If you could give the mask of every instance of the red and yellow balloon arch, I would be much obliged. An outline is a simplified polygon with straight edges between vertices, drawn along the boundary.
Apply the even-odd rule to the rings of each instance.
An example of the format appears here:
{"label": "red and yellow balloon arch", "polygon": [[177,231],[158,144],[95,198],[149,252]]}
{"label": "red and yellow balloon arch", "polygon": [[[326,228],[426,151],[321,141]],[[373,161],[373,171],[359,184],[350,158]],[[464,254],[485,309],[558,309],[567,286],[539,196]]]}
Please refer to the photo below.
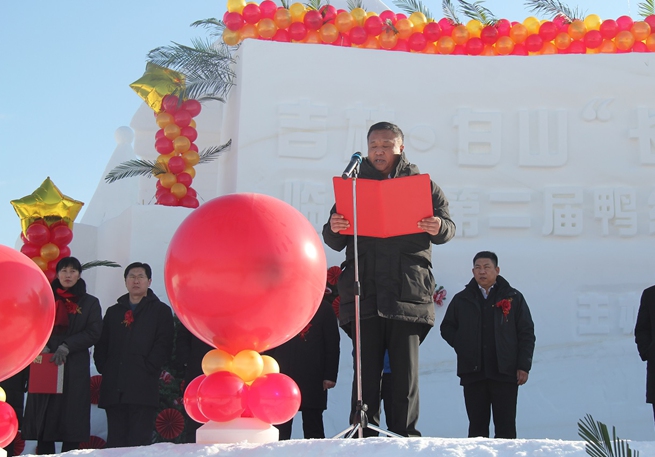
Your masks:
{"label": "red and yellow balloon arch", "polygon": [[621,53],[655,51],[655,15],[649,16],[642,21],[635,21],[628,16],[602,20],[598,15],[590,14],[582,20],[567,21],[559,17],[551,21],[528,17],[520,23],[501,18],[495,25],[485,25],[475,19],[463,24],[453,24],[446,17],[436,21],[428,20],[422,12],[415,12],[408,16],[388,10],[379,14],[358,8],[347,11],[326,4],[319,10],[311,9],[300,3],[293,3],[289,8],[279,7],[271,0],[246,4],[244,0],[228,0],[226,14],[222,17],[225,24],[223,40],[227,45],[235,45],[246,39],[255,39],[284,42],[327,44],[340,46],[447,55],[525,55]]}

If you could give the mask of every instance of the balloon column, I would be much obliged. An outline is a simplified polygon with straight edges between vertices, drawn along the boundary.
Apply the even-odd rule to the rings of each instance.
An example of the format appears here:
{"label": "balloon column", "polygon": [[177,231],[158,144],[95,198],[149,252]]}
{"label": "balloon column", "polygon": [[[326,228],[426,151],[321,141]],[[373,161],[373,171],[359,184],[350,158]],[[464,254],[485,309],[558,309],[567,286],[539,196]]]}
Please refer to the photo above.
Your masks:
{"label": "balloon column", "polygon": [[211,200],[189,215],[174,234],[167,253],[165,265],[165,285],[172,305],[183,324],[198,337],[217,348],[206,355],[203,364],[204,374],[188,385],[185,395],[185,406],[191,417],[200,422],[214,421],[224,423],[245,418],[271,424],[286,422],[297,412],[300,402],[299,390],[291,379],[280,373],[275,361],[258,353],[283,343],[299,333],[315,314],[325,291],[326,261],[321,241],[310,222],[293,207],[272,197],[256,194],[233,194]]}
{"label": "balloon column", "polygon": [[559,16],[551,21],[529,17],[521,22],[512,22],[502,18],[493,25],[486,25],[475,19],[470,20],[464,24],[455,24],[445,17],[436,21],[428,20],[422,12],[417,11],[407,15],[387,10],[379,14],[359,8],[339,10],[328,4],[316,10],[295,2],[287,8],[279,7],[271,0],[265,0],[258,4],[241,0],[228,0],[226,12],[223,18],[226,27],[223,34],[224,43],[235,45],[246,39],[256,39],[277,41],[321,44],[435,54],[470,55],[521,55],[650,52],[655,52],[655,15],[650,15],[642,21],[634,21],[628,16],[604,20],[594,14],[570,22]]}
{"label": "balloon column", "polygon": [[71,251],[68,245],[72,241],[73,235],[72,228],[73,222],[84,204],[64,195],[60,191],[48,177],[32,194],[16,200],[12,200],[11,203],[21,220],[22,233],[21,238],[24,244],[21,248],[21,252],[33,260],[46,275],[49,282],[55,278],[55,269],[59,260],[70,255]]}
{"label": "balloon column", "polygon": [[[0,333],[3,337],[0,341],[0,380],[4,380],[17,373],[27,366],[40,352],[47,342],[54,322],[55,312],[54,298],[48,281],[42,271],[32,261],[16,250],[0,245],[0,287],[3,291],[0,300],[0,311],[2,315],[0,322]],[[16,416],[12,407],[5,402],[5,394],[0,390],[0,447],[4,447],[13,440],[18,428]]]}
{"label": "balloon column", "polygon": [[153,168],[153,174],[158,178],[156,196],[157,204],[168,206],[182,206],[196,209],[199,205],[196,191],[190,186],[196,174],[194,168],[199,162],[198,148],[194,142],[198,136],[194,118],[201,112],[201,105],[196,99],[181,100],[174,94],[184,91],[185,79],[183,74],[148,62],[144,75],[129,86],[154,110],[159,129],[155,135],[155,148],[160,155],[156,161],[160,165]]}

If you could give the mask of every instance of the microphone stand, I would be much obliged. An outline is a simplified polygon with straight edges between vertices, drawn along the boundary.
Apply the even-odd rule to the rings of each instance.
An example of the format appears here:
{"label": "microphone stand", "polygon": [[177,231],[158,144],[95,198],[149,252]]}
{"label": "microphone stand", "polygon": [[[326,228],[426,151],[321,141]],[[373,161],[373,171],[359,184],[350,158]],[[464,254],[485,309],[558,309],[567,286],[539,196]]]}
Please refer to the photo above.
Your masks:
{"label": "microphone stand", "polygon": [[369,424],[366,412],[368,408],[363,402],[361,368],[361,346],[360,323],[360,288],[358,260],[358,236],[357,213],[357,194],[356,189],[357,177],[359,173],[359,163],[352,172],[353,217],[354,277],[355,330],[353,340],[355,348],[355,370],[354,374],[356,383],[357,395],[357,399],[355,413],[352,419],[352,424],[347,428],[333,437],[336,438],[352,438],[356,432],[359,438],[363,438],[363,430],[368,428],[391,437],[403,438],[402,436],[381,428],[375,425]]}

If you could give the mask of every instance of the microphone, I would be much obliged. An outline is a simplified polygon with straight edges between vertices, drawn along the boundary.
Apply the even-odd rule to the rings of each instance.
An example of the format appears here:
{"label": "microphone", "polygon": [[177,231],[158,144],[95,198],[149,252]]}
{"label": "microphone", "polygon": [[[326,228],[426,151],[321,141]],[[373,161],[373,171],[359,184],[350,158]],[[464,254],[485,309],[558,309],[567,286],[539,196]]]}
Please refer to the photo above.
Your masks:
{"label": "microphone", "polygon": [[342,174],[342,179],[347,179],[351,177],[356,169],[358,168],[362,161],[362,156],[360,152],[355,152],[352,156],[350,161],[346,168]]}

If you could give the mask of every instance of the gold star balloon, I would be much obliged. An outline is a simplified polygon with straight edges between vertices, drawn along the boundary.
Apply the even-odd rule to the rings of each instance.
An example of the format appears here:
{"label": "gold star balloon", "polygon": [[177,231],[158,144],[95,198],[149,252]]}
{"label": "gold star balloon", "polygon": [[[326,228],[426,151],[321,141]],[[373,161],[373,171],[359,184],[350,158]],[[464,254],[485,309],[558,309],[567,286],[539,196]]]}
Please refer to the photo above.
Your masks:
{"label": "gold star balloon", "polygon": [[170,94],[181,92],[185,84],[185,78],[183,74],[178,72],[149,62],[146,67],[146,71],[141,78],[131,84],[130,87],[158,114],[161,110],[161,105],[163,97]]}
{"label": "gold star balloon", "polygon": [[44,219],[48,225],[59,220],[64,220],[72,230],[73,223],[84,203],[80,202],[62,194],[49,177],[33,193],[20,199],[12,200],[11,203],[21,220],[21,227],[24,234],[29,226],[37,219]]}

